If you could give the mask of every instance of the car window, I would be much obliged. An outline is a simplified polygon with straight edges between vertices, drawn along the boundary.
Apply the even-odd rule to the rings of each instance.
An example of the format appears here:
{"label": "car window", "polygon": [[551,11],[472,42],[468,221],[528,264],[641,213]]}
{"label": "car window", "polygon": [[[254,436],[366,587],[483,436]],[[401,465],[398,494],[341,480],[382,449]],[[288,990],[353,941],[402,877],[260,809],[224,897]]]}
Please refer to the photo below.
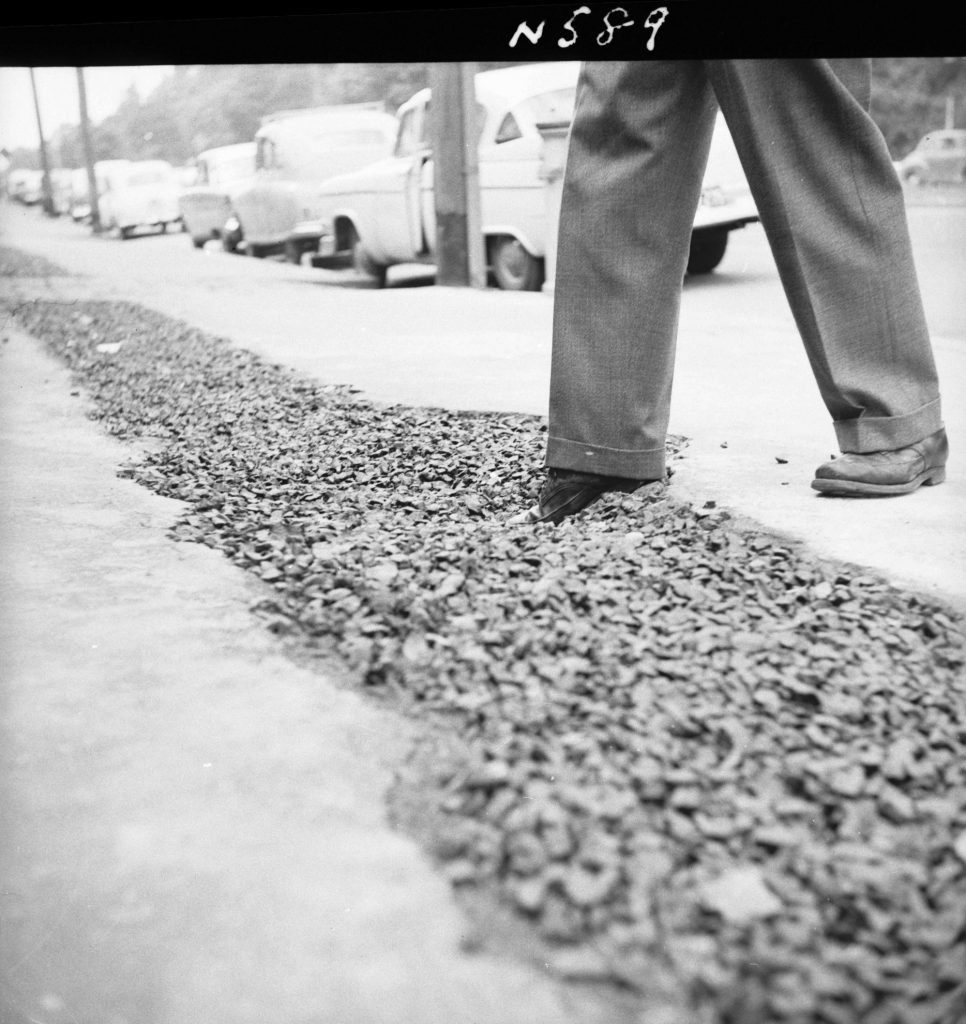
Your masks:
{"label": "car window", "polygon": [[165,183],[171,180],[171,174],[163,169],[146,169],[144,170],[132,172],[127,178],[125,184],[128,186],[135,187],[154,184]]}
{"label": "car window", "polygon": [[495,142],[498,144],[508,142],[522,137],[522,133],[516,120],[512,113],[507,113],[503,119],[496,133]]}
{"label": "car window", "polygon": [[223,182],[234,181],[249,176],[252,171],[253,163],[251,155],[221,161],[207,171],[205,182],[215,184]]}

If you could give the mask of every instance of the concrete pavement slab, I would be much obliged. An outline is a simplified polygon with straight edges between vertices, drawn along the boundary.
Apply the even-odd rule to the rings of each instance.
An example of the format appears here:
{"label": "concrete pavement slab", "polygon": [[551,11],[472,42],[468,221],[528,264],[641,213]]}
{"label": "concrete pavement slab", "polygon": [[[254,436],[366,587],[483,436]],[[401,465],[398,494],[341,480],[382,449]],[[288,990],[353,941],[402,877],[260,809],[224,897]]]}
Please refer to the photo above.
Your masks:
{"label": "concrete pavement slab", "polygon": [[0,455],[3,573],[0,582],[0,660],[3,664],[0,951],[0,1018],[7,1024],[546,1024],[613,1021],[621,1018],[524,964],[463,950],[468,929],[447,884],[413,843],[386,823],[384,794],[414,734],[414,725],[288,659],[249,610],[261,587],[215,551],[165,536],[181,505],[115,475],[129,451],[85,418],[85,399],[71,388],[66,370],[41,353],[39,343],[4,325],[0,362]]}

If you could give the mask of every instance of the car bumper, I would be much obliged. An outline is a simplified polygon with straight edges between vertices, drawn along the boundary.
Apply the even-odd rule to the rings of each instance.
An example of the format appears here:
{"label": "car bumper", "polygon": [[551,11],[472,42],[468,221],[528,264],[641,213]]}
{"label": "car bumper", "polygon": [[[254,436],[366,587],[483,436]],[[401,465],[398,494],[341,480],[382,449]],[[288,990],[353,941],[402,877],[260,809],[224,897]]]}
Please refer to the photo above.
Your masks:
{"label": "car bumper", "polygon": [[320,235],[316,252],[311,257],[312,266],[324,269],[344,269],[352,264],[352,253],[348,251],[338,251],[336,247],[336,238],[328,229],[320,224]]}
{"label": "car bumper", "polygon": [[288,236],[288,240],[299,242],[311,242],[315,243],[322,235],[324,231],[324,226],[320,221],[314,220],[297,222]]}
{"label": "car bumper", "polygon": [[695,230],[714,228],[731,230],[760,220],[756,205],[750,196],[731,197],[719,188],[703,189],[693,226]]}

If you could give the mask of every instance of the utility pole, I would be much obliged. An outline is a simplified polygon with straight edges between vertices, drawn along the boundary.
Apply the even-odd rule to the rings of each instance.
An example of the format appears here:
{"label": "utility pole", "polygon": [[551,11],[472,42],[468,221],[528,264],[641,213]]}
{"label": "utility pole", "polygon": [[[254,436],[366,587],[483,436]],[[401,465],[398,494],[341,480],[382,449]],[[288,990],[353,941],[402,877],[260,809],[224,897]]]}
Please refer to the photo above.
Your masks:
{"label": "utility pole", "polygon": [[80,114],[80,127],[87,177],[92,229],[94,233],[99,233],[101,228],[93,153],[90,135],[85,82],[82,67],[76,67]]}
{"label": "utility pole", "polygon": [[435,63],[430,65],[431,110],[434,171],[434,200],[436,216],[437,285],[483,288],[486,283],[484,249],[481,225],[477,119],[474,82],[475,63]]}
{"label": "utility pole", "polygon": [[42,124],[38,94],[36,85],[34,67],[30,67],[29,70],[31,82],[39,140],[39,150],[42,173],[42,204],[44,212],[49,216],[53,216],[55,212],[54,208],[52,187],[46,147]]}

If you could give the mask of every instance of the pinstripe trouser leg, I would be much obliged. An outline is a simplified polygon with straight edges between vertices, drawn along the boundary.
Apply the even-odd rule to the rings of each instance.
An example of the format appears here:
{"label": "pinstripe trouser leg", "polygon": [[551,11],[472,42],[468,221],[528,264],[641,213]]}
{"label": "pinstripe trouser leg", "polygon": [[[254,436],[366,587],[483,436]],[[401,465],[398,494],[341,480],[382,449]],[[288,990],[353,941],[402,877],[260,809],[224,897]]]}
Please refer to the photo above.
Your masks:
{"label": "pinstripe trouser leg", "polygon": [[728,121],[819,388],[843,451],[868,451],[909,445],[941,427],[938,384],[912,257],[901,190],[880,132],[868,114],[870,75],[867,60],[758,60],[754,61],[590,63],[582,71],[566,171],[558,247],[547,462],[550,466],[641,478],[662,477],[681,287],[717,103]]}

